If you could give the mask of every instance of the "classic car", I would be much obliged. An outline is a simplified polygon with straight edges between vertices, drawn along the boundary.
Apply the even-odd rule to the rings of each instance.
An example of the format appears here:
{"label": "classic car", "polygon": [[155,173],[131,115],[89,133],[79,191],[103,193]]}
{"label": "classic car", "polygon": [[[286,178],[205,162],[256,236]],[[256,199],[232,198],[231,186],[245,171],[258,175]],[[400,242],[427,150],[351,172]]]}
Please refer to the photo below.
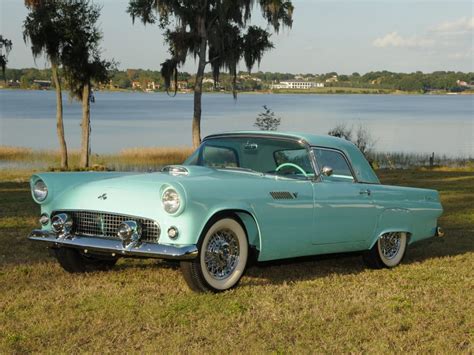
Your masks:
{"label": "classic car", "polygon": [[393,268],[401,262],[409,245],[423,239],[444,234],[436,222],[442,211],[438,192],[433,190],[382,185],[370,165],[357,147],[344,139],[306,134],[250,131],[217,134],[206,137],[200,146],[182,165],[166,166],[160,172],[144,173],[93,172],[41,173],[31,177],[32,198],[41,205],[40,228],[31,232],[28,239],[44,243],[53,250],[60,265],[69,272],[83,272],[109,269],[122,257],[178,259],[184,278],[192,290],[217,292],[227,290],[237,285],[250,261],[264,261],[330,253],[361,252],[365,263],[372,268]]}

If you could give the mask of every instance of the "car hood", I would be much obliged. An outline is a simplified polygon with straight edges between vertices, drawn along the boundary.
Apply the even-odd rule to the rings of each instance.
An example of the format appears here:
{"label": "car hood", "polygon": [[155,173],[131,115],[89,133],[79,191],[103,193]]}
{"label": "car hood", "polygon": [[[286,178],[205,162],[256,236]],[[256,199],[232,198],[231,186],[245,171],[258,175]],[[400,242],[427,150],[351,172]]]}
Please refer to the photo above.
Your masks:
{"label": "car hood", "polygon": [[176,166],[172,172],[136,173],[46,173],[33,176],[32,183],[39,178],[45,181],[49,190],[48,196],[43,205],[50,210],[65,210],[70,209],[114,211],[114,212],[134,215],[139,214],[148,215],[151,209],[160,208],[161,195],[165,187],[171,186],[186,197],[188,188],[201,190],[204,186],[215,186],[222,184],[229,186],[232,180],[239,184],[250,179],[271,178],[259,173],[229,169],[221,170],[198,166]]}

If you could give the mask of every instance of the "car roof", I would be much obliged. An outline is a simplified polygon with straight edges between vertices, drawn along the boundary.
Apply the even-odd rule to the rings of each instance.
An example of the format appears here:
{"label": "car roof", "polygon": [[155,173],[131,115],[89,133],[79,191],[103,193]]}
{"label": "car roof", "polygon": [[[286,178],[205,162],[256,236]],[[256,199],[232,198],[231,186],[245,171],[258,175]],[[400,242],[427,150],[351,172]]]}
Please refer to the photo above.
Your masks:
{"label": "car roof", "polygon": [[319,135],[311,134],[300,132],[288,132],[266,131],[232,131],[209,135],[204,139],[211,138],[217,136],[245,135],[253,135],[270,136],[279,137],[292,138],[296,140],[302,140],[306,142],[312,146],[323,146],[331,148],[340,149],[342,145],[350,145],[353,144],[344,139],[327,135]]}
{"label": "car roof", "polygon": [[326,135],[319,135],[297,132],[256,131],[233,131],[209,135],[204,139],[226,136],[246,136],[246,135],[275,137],[289,138],[304,142],[312,146],[325,147],[340,150],[349,158],[357,179],[360,182],[380,184],[380,182],[364,156],[356,146],[351,142],[345,139]]}

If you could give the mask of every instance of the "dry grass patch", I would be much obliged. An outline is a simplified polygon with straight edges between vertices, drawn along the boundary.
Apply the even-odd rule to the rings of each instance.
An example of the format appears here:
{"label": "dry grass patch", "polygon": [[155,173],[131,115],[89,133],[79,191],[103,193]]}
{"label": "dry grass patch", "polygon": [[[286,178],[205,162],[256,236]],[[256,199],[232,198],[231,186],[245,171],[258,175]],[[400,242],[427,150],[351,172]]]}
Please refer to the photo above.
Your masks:
{"label": "dry grass patch", "polygon": [[190,147],[152,147],[148,148],[130,148],[122,150],[118,155],[118,159],[132,163],[148,163],[152,162],[158,164],[180,163],[187,159],[191,155],[194,150]]}
{"label": "dry grass patch", "polygon": [[[116,154],[92,154],[90,159],[91,167],[97,170],[105,169],[118,170],[141,170],[156,169],[164,165],[175,164],[180,164],[190,156],[193,151],[191,147],[138,147],[125,149]],[[56,150],[33,150],[28,148],[5,146],[0,146],[0,161],[7,162],[12,164],[9,170],[5,169],[6,174],[10,169],[14,171],[23,170],[31,171],[34,170],[57,170],[60,165],[60,153]],[[78,169],[80,158],[80,152],[77,150],[69,150],[68,154],[69,166],[72,171]]]}

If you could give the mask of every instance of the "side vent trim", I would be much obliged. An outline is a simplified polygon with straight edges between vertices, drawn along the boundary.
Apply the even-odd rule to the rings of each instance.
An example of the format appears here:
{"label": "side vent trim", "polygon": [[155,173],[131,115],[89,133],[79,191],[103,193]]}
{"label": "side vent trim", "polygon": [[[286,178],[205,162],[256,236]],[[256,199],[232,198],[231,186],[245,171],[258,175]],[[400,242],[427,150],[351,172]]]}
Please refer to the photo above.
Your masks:
{"label": "side vent trim", "polygon": [[298,196],[295,196],[297,195],[287,191],[273,191],[269,193],[271,195],[273,199],[278,200],[289,200],[294,199]]}

